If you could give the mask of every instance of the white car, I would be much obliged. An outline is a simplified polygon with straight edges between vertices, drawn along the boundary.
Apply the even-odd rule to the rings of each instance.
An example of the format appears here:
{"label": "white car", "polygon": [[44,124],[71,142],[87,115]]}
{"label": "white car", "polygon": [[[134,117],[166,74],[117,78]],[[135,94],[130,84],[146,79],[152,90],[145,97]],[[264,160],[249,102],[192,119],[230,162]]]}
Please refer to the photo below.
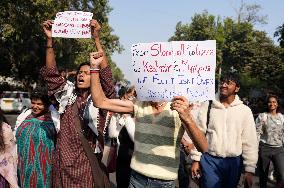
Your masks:
{"label": "white car", "polygon": [[28,108],[31,106],[31,102],[30,97],[28,92],[16,91],[4,91],[1,97],[0,102],[0,107],[3,112],[21,112],[23,109]]}

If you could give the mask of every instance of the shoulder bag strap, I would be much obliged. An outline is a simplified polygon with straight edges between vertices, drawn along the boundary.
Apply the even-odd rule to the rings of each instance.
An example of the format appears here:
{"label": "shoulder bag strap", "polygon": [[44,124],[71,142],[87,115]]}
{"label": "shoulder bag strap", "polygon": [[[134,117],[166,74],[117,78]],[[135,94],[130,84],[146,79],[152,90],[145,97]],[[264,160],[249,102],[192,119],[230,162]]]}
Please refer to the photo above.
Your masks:
{"label": "shoulder bag strap", "polygon": [[208,125],[209,125],[210,113],[211,108],[212,104],[212,100],[209,100],[209,103],[207,113],[206,127],[206,131],[205,136],[207,135]]}
{"label": "shoulder bag strap", "polygon": [[74,117],[75,129],[81,141],[85,152],[90,163],[93,177],[94,183],[96,188],[105,188],[105,183],[104,179],[105,179],[104,175],[105,175],[101,168],[99,164],[99,162],[93,150],[89,144],[88,141],[83,134],[81,128],[82,122],[77,114],[79,114],[79,113],[76,101],[75,102],[72,107],[75,118]]}

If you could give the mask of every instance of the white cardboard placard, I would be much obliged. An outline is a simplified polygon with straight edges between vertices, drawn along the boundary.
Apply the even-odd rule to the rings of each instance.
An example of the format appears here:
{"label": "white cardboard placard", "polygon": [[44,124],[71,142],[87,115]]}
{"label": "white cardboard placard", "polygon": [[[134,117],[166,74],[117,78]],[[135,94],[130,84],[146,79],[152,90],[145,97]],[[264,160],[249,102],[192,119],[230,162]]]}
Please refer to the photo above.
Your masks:
{"label": "white cardboard placard", "polygon": [[173,97],[181,95],[186,97],[189,101],[204,101],[213,99],[215,96],[215,80],[216,58],[216,40],[209,40],[207,41],[182,41],[164,42],[142,43],[134,44],[131,49],[132,55],[132,67],[133,73],[131,76],[131,80],[133,81],[137,91],[138,100],[145,101],[171,101]]}

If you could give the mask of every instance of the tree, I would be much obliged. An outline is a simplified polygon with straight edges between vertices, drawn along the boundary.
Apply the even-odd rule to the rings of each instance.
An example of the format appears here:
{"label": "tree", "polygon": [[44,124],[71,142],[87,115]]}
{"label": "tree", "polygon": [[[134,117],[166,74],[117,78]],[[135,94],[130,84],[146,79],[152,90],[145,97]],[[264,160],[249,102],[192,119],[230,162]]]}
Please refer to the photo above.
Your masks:
{"label": "tree", "polygon": [[263,15],[259,14],[262,8],[261,5],[257,4],[247,4],[242,0],[241,3],[240,7],[238,8],[233,7],[237,15],[237,22],[239,23],[243,22],[247,22],[252,24],[254,25],[259,23],[260,24],[267,24],[267,15]]}
{"label": "tree", "polygon": [[[217,44],[217,66],[222,68],[223,71],[230,71],[232,68],[238,71],[245,79],[241,79],[244,81],[248,79],[252,81],[244,83],[245,90],[259,86],[263,86],[278,92],[282,89],[280,85],[272,84],[274,83],[278,83],[281,79],[280,75],[283,75],[284,69],[284,64],[280,58],[281,50],[273,44],[272,40],[262,31],[255,30],[252,23],[247,21],[243,22],[236,21],[231,18],[224,18],[224,20],[220,20],[220,18],[210,15],[206,12],[201,13],[203,14],[196,14],[191,20],[191,24],[182,24],[180,21],[176,26],[176,30],[174,34],[169,40],[216,40]],[[250,85],[252,84],[258,84],[256,85]]]}
{"label": "tree", "polygon": [[169,40],[170,41],[188,41],[193,40],[191,41],[210,40],[216,40],[218,48],[217,49],[217,66],[219,66],[222,61],[222,51],[219,49],[222,49],[224,44],[225,39],[224,38],[224,32],[220,17],[216,19],[214,15],[209,15],[207,11],[202,12],[204,13],[199,14],[195,14],[192,18],[192,22],[189,24],[183,24],[179,21],[176,26],[176,30],[174,34]]}
{"label": "tree", "polygon": [[[110,57],[112,53],[116,51],[120,52],[122,49],[117,36],[112,34],[113,30],[109,25],[107,16],[111,9],[108,4],[107,0],[87,0],[55,1],[27,0],[16,0],[14,1],[2,0],[0,8],[0,50],[1,54],[0,61],[0,74],[12,76],[21,81],[27,86],[38,79],[38,71],[45,59],[45,38],[42,31],[41,23],[45,20],[54,18],[56,13],[60,11],[71,10],[79,10],[93,12],[95,17],[102,25],[101,37],[104,48],[111,63],[113,63]],[[94,51],[94,42],[90,39],[55,39],[55,48],[58,65],[67,68],[74,68],[75,65],[88,60],[88,56],[89,52]],[[123,75],[119,69],[114,65],[112,65],[115,75],[117,79],[123,79]]]}
{"label": "tree", "polygon": [[[278,38],[277,42],[278,41],[281,48],[281,52],[279,53],[281,53],[282,63],[284,62],[284,23],[280,26],[279,26],[274,34],[274,37],[278,37]],[[279,83],[283,82],[284,78],[284,74],[282,73],[284,73],[283,68],[281,73],[280,71],[279,78],[280,76],[279,80],[282,81],[277,83]],[[284,87],[282,83],[280,86],[280,87],[282,90],[283,91],[284,91]],[[282,95],[283,97],[283,92]]]}
{"label": "tree", "polygon": [[281,48],[284,48],[284,24],[283,22],[282,26],[277,27],[277,29],[275,33],[274,32],[274,37],[278,37],[278,40],[277,40],[279,43]]}

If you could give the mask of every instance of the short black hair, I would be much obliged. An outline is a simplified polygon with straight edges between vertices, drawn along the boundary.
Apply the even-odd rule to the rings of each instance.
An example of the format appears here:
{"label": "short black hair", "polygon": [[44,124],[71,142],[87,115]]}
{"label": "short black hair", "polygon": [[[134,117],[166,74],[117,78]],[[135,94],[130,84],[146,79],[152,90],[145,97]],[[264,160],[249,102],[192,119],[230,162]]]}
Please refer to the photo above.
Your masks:
{"label": "short black hair", "polygon": [[220,80],[220,82],[232,81],[235,82],[237,87],[240,87],[240,78],[238,73],[236,72],[224,72],[226,73],[222,73]]}
{"label": "short black hair", "polygon": [[127,90],[128,89],[124,86],[123,86],[119,89],[118,94],[120,99],[126,94]]}
{"label": "short black hair", "polygon": [[37,86],[39,87],[35,88],[31,94],[30,98],[31,100],[35,100],[40,99],[43,103],[44,105],[48,107],[51,103],[51,102],[48,95],[48,91],[46,86]]}
{"label": "short black hair", "polygon": [[77,69],[77,75],[78,73],[79,72],[81,67],[86,65],[90,66],[90,63],[88,62],[85,62],[81,63]]}

